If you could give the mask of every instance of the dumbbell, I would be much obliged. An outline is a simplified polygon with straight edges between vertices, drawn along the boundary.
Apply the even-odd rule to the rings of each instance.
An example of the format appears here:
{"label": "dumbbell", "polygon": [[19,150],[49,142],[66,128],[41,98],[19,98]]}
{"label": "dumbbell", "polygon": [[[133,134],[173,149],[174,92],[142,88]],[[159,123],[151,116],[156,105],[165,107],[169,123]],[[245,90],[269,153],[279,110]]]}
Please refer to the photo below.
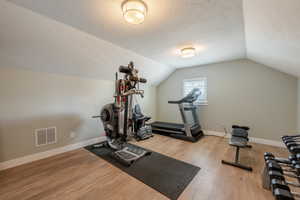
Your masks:
{"label": "dumbbell", "polygon": [[289,149],[292,147],[295,147],[300,146],[300,141],[288,140],[290,141],[284,141],[284,143],[288,150]]}
{"label": "dumbbell", "polygon": [[269,152],[265,152],[264,155],[265,162],[267,160],[272,160],[272,159],[277,161],[281,163],[291,164],[290,163],[291,161],[295,160],[297,160],[295,161],[300,160],[300,153],[294,153],[288,156],[288,159],[284,158],[281,158],[277,157],[273,154]]}
{"label": "dumbbell", "polygon": [[291,169],[288,169],[284,168],[284,171],[291,172],[296,173],[294,174],[300,175],[300,159],[299,161],[300,154],[295,154],[289,155],[288,159],[280,158],[275,157],[272,153],[266,152],[264,157],[267,166],[269,164],[267,163],[271,163],[271,165],[266,167],[268,167],[272,166],[272,164],[272,162],[274,166],[277,165],[279,165],[279,167],[288,167]]}
{"label": "dumbbell", "polygon": [[289,141],[285,141],[283,142],[287,148],[291,147],[292,146],[296,146],[300,144],[300,143],[294,140],[287,140]]}
{"label": "dumbbell", "polygon": [[266,166],[269,172],[270,171],[278,171],[283,174],[290,177],[294,178],[298,178],[298,177],[300,170],[300,162],[298,161],[292,161],[292,164],[288,166],[286,165],[284,165],[285,168],[282,167],[279,163],[274,160],[267,160],[266,162]]}
{"label": "dumbbell", "polygon": [[292,146],[288,148],[286,149],[288,149],[290,153],[295,154],[300,154],[300,145],[296,145],[298,146]]}
{"label": "dumbbell", "polygon": [[300,137],[299,133],[298,135],[287,135],[280,137],[283,139],[281,140],[291,139],[295,139],[300,138]]}
{"label": "dumbbell", "polygon": [[289,143],[291,143],[300,144],[300,137],[298,138],[290,138],[282,139],[283,143],[287,145]]}
{"label": "dumbbell", "polygon": [[286,146],[291,145],[300,145],[300,138],[296,139],[289,139],[283,140],[283,142]]}
{"label": "dumbbell", "polygon": [[294,196],[298,196],[298,194],[296,193],[292,193],[289,187],[280,181],[281,180],[276,179],[272,179],[272,192],[276,200],[293,200],[295,199]]}
{"label": "dumbbell", "polygon": [[[261,177],[262,177],[262,185],[264,189],[270,190],[271,188],[271,180],[273,179],[277,179],[283,181],[285,181],[285,176],[291,177],[292,178],[296,178],[298,181],[300,177],[300,176],[297,175],[299,174],[298,171],[296,171],[300,169],[294,170],[288,170],[284,168],[282,168],[280,164],[273,160],[268,160],[266,163],[264,170]],[[300,186],[298,183],[292,182],[287,182],[287,184],[293,185],[298,187],[299,186]]]}
{"label": "dumbbell", "polygon": [[274,160],[282,164],[284,164],[288,165],[292,164],[292,163],[293,160],[297,160],[298,159],[296,155],[293,155],[293,154],[288,157],[288,159],[283,158],[275,157],[274,154],[273,154],[269,152],[266,152],[265,151],[264,156],[265,161],[270,160]]}
{"label": "dumbbell", "polygon": [[277,188],[277,189],[274,190],[273,194],[276,200],[295,200],[295,198],[294,198],[292,193],[290,191]]}
{"label": "dumbbell", "polygon": [[276,157],[271,153],[270,152],[266,152],[265,154],[264,152],[264,156],[265,162],[269,160],[274,160],[280,164],[293,165],[297,165],[300,160],[300,154],[293,154],[289,155],[287,159],[286,158],[282,158]]}
{"label": "dumbbell", "polygon": [[300,137],[296,137],[298,138],[283,138],[282,140],[283,142],[291,153],[300,153]]}
{"label": "dumbbell", "polygon": [[[286,185],[291,185],[295,187],[300,187],[300,184],[295,182],[286,181],[284,176],[287,174],[282,173],[279,171],[272,170],[268,172],[269,180],[271,180],[276,179],[280,181]],[[288,176],[291,177],[299,179],[299,176],[294,176],[294,175],[292,176]],[[270,183],[271,185],[271,182]]]}
{"label": "dumbbell", "polygon": [[285,138],[282,138],[283,143],[284,142],[293,141],[299,141],[300,139],[300,137],[289,137]]}

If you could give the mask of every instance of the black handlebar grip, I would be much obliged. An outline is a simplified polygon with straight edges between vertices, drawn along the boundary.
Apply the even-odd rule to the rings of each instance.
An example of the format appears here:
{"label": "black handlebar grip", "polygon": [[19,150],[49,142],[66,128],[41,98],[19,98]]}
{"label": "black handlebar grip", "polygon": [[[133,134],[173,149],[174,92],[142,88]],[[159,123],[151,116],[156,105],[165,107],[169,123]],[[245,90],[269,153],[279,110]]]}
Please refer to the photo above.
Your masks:
{"label": "black handlebar grip", "polygon": [[147,81],[147,79],[143,78],[141,78],[140,77],[139,82],[144,83],[148,82]]}
{"label": "black handlebar grip", "polygon": [[127,74],[130,74],[132,71],[132,69],[126,66],[120,66],[119,68],[119,72]]}

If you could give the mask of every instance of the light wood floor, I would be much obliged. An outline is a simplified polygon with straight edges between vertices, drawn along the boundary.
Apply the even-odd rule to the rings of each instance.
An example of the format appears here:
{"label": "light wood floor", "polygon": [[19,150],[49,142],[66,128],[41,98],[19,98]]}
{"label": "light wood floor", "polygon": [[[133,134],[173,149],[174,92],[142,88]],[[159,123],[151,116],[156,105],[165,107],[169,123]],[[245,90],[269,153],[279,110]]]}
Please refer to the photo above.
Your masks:
{"label": "light wood floor", "polygon": [[[84,200],[158,200],[168,199],[158,192],[147,186],[91,153],[83,149],[70,152],[0,172],[0,200],[23,200],[27,199],[34,200],[62,199],[71,200],[75,199]],[[260,200],[273,199],[271,193],[262,189],[260,175],[264,163],[262,154],[267,151],[274,152],[278,155],[284,156],[288,154],[284,149],[263,145],[253,144],[253,148],[248,150],[242,148],[241,155],[241,161],[246,164],[253,166],[254,171],[251,173],[232,167],[221,164],[221,159],[232,160],[234,156],[234,149],[227,144],[227,140],[219,137],[207,136],[196,143],[191,143],[163,136],[155,135],[155,137],[138,143],[139,145],[172,157],[198,166],[202,168],[201,170],[182,194],[179,199],[196,200]]]}

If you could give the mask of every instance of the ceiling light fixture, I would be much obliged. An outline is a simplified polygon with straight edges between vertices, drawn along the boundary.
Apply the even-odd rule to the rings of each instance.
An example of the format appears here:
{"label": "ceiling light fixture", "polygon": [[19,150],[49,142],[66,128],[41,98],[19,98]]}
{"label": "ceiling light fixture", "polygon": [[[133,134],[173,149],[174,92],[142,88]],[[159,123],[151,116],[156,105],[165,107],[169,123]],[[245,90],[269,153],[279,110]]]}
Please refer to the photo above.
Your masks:
{"label": "ceiling light fixture", "polygon": [[122,3],[122,7],[123,15],[125,19],[128,23],[135,24],[139,24],[143,22],[147,13],[147,5],[141,0],[127,0]]}
{"label": "ceiling light fixture", "polygon": [[181,49],[181,57],[183,58],[187,58],[194,57],[196,54],[196,49],[193,47],[187,47],[189,48],[185,48]]}

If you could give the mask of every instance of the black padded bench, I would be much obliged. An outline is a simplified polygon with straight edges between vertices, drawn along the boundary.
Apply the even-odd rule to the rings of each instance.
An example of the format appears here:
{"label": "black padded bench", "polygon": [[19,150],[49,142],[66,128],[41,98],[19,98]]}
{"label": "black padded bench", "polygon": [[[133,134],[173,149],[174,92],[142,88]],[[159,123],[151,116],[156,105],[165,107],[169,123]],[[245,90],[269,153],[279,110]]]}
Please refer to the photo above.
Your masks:
{"label": "black padded bench", "polygon": [[248,137],[248,133],[249,127],[233,125],[232,128],[232,135],[229,141],[229,144],[232,146],[236,147],[235,161],[233,162],[222,160],[222,164],[225,164],[240,168],[248,171],[252,171],[252,168],[248,166],[243,165],[239,162],[239,158],[240,148],[250,148],[253,146],[249,145],[248,144],[249,139]]}

